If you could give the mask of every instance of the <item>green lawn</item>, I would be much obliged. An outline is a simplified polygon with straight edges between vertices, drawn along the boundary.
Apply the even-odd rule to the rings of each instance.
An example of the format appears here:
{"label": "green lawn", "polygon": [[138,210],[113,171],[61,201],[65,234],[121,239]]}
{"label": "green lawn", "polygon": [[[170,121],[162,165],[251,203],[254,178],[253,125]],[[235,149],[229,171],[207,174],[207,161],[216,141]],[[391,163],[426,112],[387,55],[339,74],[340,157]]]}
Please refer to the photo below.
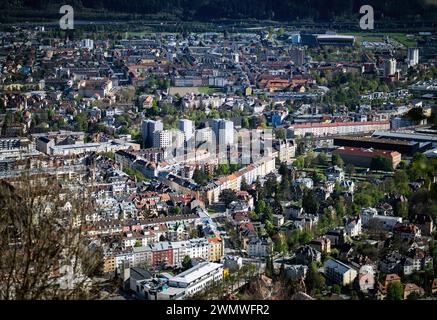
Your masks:
{"label": "green lawn", "polygon": [[208,87],[198,87],[198,91],[201,93],[206,94],[211,94],[213,93],[222,92],[222,90],[218,88]]}
{"label": "green lawn", "polygon": [[359,43],[363,40],[370,41],[374,41],[383,40],[384,38],[380,36],[387,36],[402,44],[407,47],[416,47],[417,45],[417,41],[413,38],[409,38],[406,33],[396,32],[348,32],[344,33],[341,34],[343,34],[356,36]]}
{"label": "green lawn", "polygon": [[417,41],[412,38],[407,37],[406,34],[402,33],[393,33],[389,35],[395,40],[403,44],[404,46],[409,47],[416,47],[417,45]]}
{"label": "green lawn", "polygon": [[150,31],[131,31],[127,32],[128,36],[131,37],[144,37],[145,34],[149,32]]}

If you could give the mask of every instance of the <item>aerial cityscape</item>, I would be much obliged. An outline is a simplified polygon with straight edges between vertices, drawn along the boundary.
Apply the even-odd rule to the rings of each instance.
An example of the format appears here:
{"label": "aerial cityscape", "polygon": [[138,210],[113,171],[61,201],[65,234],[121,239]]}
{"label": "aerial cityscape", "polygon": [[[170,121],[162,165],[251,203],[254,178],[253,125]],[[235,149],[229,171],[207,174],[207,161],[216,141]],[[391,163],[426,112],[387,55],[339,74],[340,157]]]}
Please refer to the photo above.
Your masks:
{"label": "aerial cityscape", "polygon": [[322,1],[195,0],[189,1],[54,1],[6,1],[0,7],[0,300],[437,300],[437,33],[437,3],[433,1],[335,1],[331,8]]}

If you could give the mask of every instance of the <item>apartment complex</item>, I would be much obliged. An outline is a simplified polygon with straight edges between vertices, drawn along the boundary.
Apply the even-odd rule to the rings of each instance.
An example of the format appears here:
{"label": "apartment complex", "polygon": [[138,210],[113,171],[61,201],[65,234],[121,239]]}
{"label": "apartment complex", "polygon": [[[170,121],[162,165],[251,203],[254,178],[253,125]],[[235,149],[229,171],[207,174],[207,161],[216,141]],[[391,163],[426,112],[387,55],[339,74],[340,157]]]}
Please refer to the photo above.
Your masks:
{"label": "apartment complex", "polygon": [[293,125],[287,129],[291,136],[298,137],[303,137],[308,134],[315,136],[327,136],[342,135],[364,133],[372,132],[378,130],[386,130],[390,129],[390,121],[367,121],[365,122],[344,122],[322,123],[317,123],[299,124]]}
{"label": "apartment complex", "polygon": [[190,239],[185,241],[165,242],[159,242],[150,244],[146,246],[136,247],[133,248],[133,262],[135,266],[145,265],[155,267],[164,265],[174,267],[182,265],[182,261],[186,255],[193,259],[201,259],[205,261],[218,261],[224,256],[224,241],[218,236],[214,237]]}

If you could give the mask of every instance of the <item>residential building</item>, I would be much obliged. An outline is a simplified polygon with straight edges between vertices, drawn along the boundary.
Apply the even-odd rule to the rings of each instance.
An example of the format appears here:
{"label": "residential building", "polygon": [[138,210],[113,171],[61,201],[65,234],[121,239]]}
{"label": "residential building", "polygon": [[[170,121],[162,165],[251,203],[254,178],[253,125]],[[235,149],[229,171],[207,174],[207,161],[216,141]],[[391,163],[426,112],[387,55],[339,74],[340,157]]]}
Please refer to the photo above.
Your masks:
{"label": "residential building", "polygon": [[334,166],[330,167],[325,170],[325,174],[328,180],[331,181],[339,182],[343,181],[345,177],[345,173],[343,169],[337,166]]}
{"label": "residential building", "polygon": [[375,271],[373,266],[369,265],[364,265],[359,269],[358,276],[358,286],[360,291],[366,293],[370,290],[373,290],[375,287]]}
{"label": "residential building", "polygon": [[290,57],[292,61],[293,61],[295,66],[301,66],[304,64],[305,54],[305,50],[302,48],[292,48],[290,51]]}
{"label": "residential building", "polygon": [[113,85],[112,80],[106,79],[100,79],[96,80],[82,80],[78,82],[79,95],[88,98],[98,98],[98,99],[106,97],[111,92]]}
{"label": "residential building", "polygon": [[404,287],[404,293],[403,298],[406,299],[407,299],[410,294],[414,293],[418,295],[419,297],[425,294],[425,290],[414,283],[406,283]]}
{"label": "residential building", "polygon": [[94,40],[90,39],[83,39],[82,41],[81,39],[80,46],[82,48],[86,48],[84,49],[92,50],[94,47]]}
{"label": "residential building", "polygon": [[321,252],[318,251],[311,246],[307,245],[299,247],[296,251],[295,256],[296,262],[301,264],[308,265],[309,265],[313,262],[320,262],[321,260]]}
{"label": "residential building", "polygon": [[153,147],[156,148],[182,148],[184,145],[185,138],[184,133],[178,130],[160,130],[162,131],[158,131],[154,132],[153,137]]}
{"label": "residential building", "polygon": [[147,119],[142,121],[141,130],[143,140],[145,147],[152,147],[153,145],[154,137],[154,133],[163,130],[163,123],[159,120],[151,120]]}
{"label": "residential building", "polygon": [[285,277],[294,281],[300,281],[305,279],[307,275],[308,271],[308,266],[304,265],[289,265],[285,266]]}
{"label": "residential building", "polygon": [[331,252],[331,241],[328,237],[324,236],[312,240],[309,245],[315,249],[320,252],[324,252],[328,254]]}
{"label": "residential building", "polygon": [[251,257],[268,257],[273,251],[273,244],[270,238],[266,237],[255,237],[251,239],[250,240],[248,244],[248,255]]}
{"label": "residential building", "polygon": [[295,155],[296,150],[296,146],[294,145],[294,141],[290,140],[286,140],[284,141],[280,140],[275,143],[273,147],[278,151],[278,157],[280,162],[283,163],[290,164],[293,162]]}
{"label": "residential building", "polygon": [[349,266],[344,263],[334,259],[329,259],[324,263],[325,276],[335,283],[336,283],[342,286],[346,286],[350,284],[354,281],[357,276],[357,271],[353,268]]}
{"label": "residential building", "polygon": [[407,58],[407,62],[410,67],[416,66],[419,62],[419,49],[417,48],[408,48]]}
{"label": "residential building", "polygon": [[308,134],[319,137],[320,136],[329,136],[342,135],[362,133],[367,133],[372,132],[378,130],[390,130],[390,121],[378,121],[356,122],[344,122],[322,123],[296,124],[291,126],[287,129],[292,137],[303,137]]}
{"label": "residential building", "polygon": [[362,227],[361,218],[359,217],[352,219],[346,219],[345,224],[345,229],[348,236],[352,237],[356,237],[361,235],[361,225]]}
{"label": "residential building", "polygon": [[384,74],[386,77],[395,75],[396,71],[396,65],[397,67],[396,60],[397,59],[389,58],[391,59],[387,59],[384,64]]}
{"label": "residential building", "polygon": [[185,139],[185,141],[188,141],[193,137],[194,133],[194,126],[193,121],[185,119],[180,119],[178,123],[178,129],[182,132],[183,132]]}
{"label": "residential building", "polygon": [[212,125],[212,128],[214,132],[216,139],[216,144],[219,145],[233,145],[234,141],[234,125],[232,121],[221,119],[215,119],[211,121]]}
{"label": "residential building", "polygon": [[243,266],[243,262],[242,257],[238,256],[225,255],[221,260],[221,262],[224,266],[226,268],[233,272],[238,270]]}

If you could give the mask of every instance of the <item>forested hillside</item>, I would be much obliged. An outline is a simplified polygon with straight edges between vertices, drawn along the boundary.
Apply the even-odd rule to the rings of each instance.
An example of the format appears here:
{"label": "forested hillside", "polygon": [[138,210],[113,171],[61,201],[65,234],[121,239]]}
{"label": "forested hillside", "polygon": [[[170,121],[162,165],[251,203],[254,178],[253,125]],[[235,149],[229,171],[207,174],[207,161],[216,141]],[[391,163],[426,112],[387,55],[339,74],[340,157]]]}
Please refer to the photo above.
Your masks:
{"label": "forested hillside", "polygon": [[383,1],[379,0],[61,0],[2,0],[0,4],[0,8],[3,12],[12,11],[17,12],[20,8],[38,11],[42,13],[55,11],[62,4],[71,4],[78,12],[90,9],[106,12],[145,14],[167,13],[183,20],[236,19],[268,19],[282,21],[301,19],[311,19],[315,21],[326,21],[341,17],[348,17],[358,14],[360,6],[367,3],[374,7],[376,18],[386,17],[399,19],[412,17],[433,18],[437,13],[437,6],[433,5],[436,1],[426,0],[387,0]]}

